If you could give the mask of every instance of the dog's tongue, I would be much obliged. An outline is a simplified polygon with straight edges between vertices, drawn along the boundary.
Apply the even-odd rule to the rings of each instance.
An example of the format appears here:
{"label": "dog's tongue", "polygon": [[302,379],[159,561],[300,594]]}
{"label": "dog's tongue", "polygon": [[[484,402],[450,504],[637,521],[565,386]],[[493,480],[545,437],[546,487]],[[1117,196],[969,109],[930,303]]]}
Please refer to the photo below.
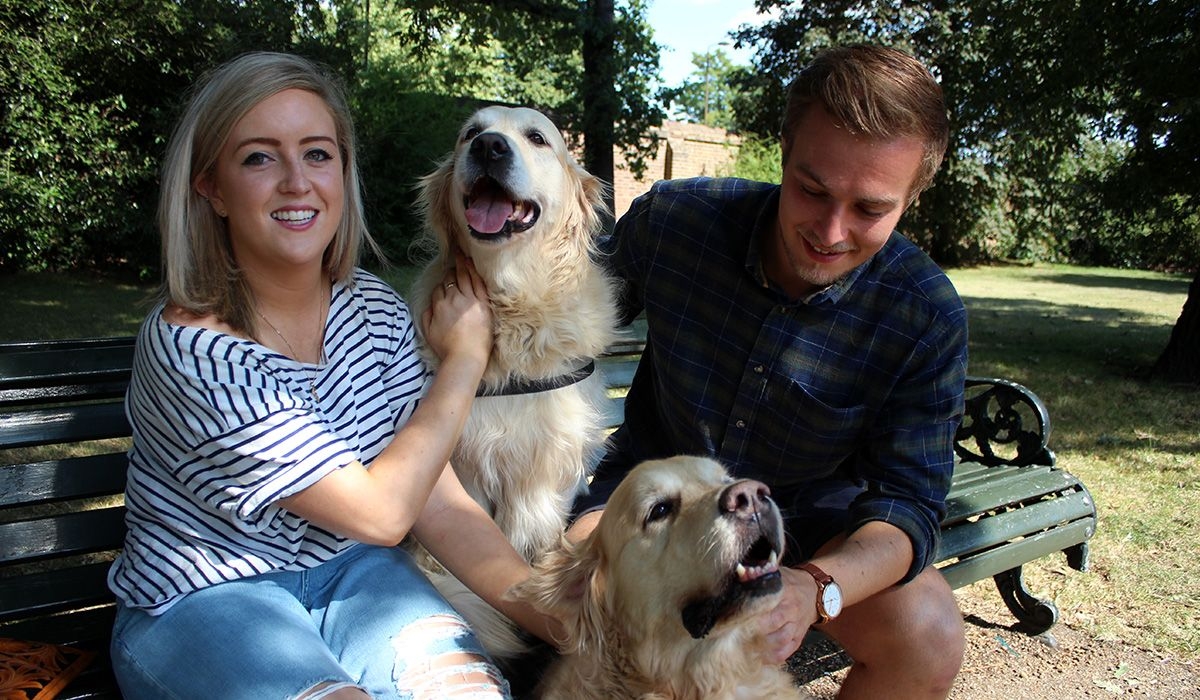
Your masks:
{"label": "dog's tongue", "polygon": [[471,198],[466,214],[468,224],[477,232],[487,234],[495,234],[502,230],[506,222],[513,214],[515,210],[513,202],[504,197],[497,197],[489,193]]}

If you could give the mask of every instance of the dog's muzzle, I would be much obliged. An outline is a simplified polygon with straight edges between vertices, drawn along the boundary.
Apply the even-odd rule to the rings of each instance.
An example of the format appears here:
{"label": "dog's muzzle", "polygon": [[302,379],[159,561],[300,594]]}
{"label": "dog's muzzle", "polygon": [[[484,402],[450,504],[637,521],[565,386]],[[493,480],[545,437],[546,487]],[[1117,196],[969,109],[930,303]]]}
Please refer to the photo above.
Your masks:
{"label": "dog's muzzle", "polygon": [[504,135],[493,132],[485,132],[475,137],[470,144],[468,153],[471,170],[467,179],[471,184],[464,200],[464,207],[470,233],[478,240],[491,240],[508,237],[533,227],[542,213],[536,202],[526,201],[514,195],[507,183],[512,181],[515,162],[512,146]]}
{"label": "dog's muzzle", "polygon": [[742,538],[742,553],[717,592],[692,599],[681,610],[682,623],[692,637],[698,639],[703,638],[719,621],[735,613],[752,600],[764,596],[778,594],[782,589],[782,577],[779,570],[779,561],[783,552],[782,519],[765,486],[755,481],[743,480],[726,487],[717,499],[721,517],[736,522]]}

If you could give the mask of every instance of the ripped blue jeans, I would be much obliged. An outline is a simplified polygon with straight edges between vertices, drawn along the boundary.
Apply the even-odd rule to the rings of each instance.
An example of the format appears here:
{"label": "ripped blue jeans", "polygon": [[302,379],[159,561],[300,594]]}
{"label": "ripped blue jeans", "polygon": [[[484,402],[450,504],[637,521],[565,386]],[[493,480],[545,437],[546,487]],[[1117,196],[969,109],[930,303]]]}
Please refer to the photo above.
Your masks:
{"label": "ripped blue jeans", "polygon": [[403,549],[359,545],[317,568],[295,572],[274,572],[205,588],[189,594],[157,617],[119,604],[111,648],[114,669],[125,698],[179,698],[316,699],[333,690],[356,686],[375,698],[418,700],[425,698],[469,698],[473,700],[510,698],[508,685],[456,611],[441,597]]}

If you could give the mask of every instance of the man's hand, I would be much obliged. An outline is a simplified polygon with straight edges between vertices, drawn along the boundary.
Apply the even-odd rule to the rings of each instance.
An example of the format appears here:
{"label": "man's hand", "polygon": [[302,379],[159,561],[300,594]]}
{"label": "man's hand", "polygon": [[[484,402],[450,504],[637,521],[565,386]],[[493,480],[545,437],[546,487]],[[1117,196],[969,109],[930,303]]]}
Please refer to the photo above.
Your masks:
{"label": "man's hand", "polygon": [[817,621],[816,602],[817,587],[812,575],[800,570],[782,567],[780,571],[783,581],[783,590],[777,606],[760,616],[760,629],[766,638],[765,661],[774,664],[782,664],[800,647],[810,627]]}

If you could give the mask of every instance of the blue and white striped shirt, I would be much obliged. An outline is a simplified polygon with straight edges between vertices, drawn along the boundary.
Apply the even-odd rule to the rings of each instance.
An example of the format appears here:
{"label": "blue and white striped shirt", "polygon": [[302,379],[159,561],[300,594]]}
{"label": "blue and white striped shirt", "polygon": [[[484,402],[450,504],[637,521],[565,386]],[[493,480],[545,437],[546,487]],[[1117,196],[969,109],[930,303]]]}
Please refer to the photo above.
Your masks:
{"label": "blue and white striped shirt", "polygon": [[[124,548],[109,573],[109,585],[124,603],[158,615],[185,594],[210,585],[276,570],[301,570],[323,563],[355,544],[282,509],[277,502],[308,487],[326,475],[356,460],[368,466],[411,414],[426,387],[427,372],[415,349],[415,327],[407,306],[386,283],[369,273],[357,269],[351,282],[335,284],[324,339],[328,362],[322,367],[297,362],[255,342],[203,328],[172,325],[163,320],[161,304],[150,313],[139,333],[126,408],[133,430],[126,496],[128,532]],[[309,389],[315,378],[317,399]]]}

